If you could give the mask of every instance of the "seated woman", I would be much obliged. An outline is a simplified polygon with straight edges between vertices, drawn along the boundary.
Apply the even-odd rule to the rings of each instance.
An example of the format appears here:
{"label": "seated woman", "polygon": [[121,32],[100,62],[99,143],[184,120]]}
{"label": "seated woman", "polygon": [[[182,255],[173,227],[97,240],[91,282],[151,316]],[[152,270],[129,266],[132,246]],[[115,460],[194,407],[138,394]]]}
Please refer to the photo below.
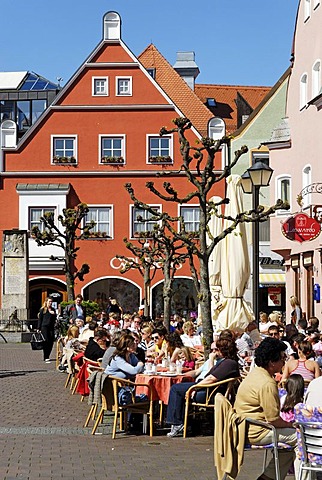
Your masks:
{"label": "seated woman", "polygon": [[171,362],[175,362],[178,358],[178,355],[180,351],[183,346],[183,344],[179,334],[175,332],[171,332],[167,337],[167,342],[166,349],[167,355]]}
{"label": "seated woman", "polygon": [[186,321],[183,326],[184,334],[180,336],[184,346],[193,347],[202,347],[202,343],[201,336],[196,334],[195,335],[196,329],[194,322],[190,321]]}
{"label": "seated woman", "polygon": [[[230,378],[239,377],[239,370],[237,354],[237,348],[235,342],[232,338],[227,337],[221,338],[220,336],[216,343],[217,355],[218,359],[215,366],[211,368],[205,376],[204,379],[198,382],[199,385],[207,385]],[[167,435],[170,437],[178,436],[183,430],[184,424],[183,426],[185,403],[185,395],[187,391],[196,382],[185,382],[172,385],[169,396],[166,422],[171,425],[171,430]],[[205,396],[203,391],[197,393],[198,396]]]}
{"label": "seated woman", "polygon": [[108,332],[103,328],[99,328],[95,330],[94,337],[90,338],[85,350],[84,355],[87,358],[91,360],[96,361],[103,358],[103,356],[108,346],[110,337]]}
{"label": "seated woman", "polygon": [[68,329],[67,333],[63,340],[64,340],[63,354],[60,360],[60,363],[58,367],[58,371],[65,372],[68,366],[68,361],[74,354],[74,353],[79,351],[83,348],[78,339],[79,333],[79,329],[76,325],[71,325]]}
{"label": "seated woman", "polygon": [[310,358],[312,354],[312,346],[310,342],[306,341],[301,341],[298,346],[298,352],[299,360],[291,358],[286,362],[282,377],[282,381],[285,380],[292,374],[298,373],[302,376],[304,380],[310,381],[320,376],[320,369],[318,363]]}
{"label": "seated woman", "polygon": [[189,347],[182,346],[177,352],[174,352],[171,358],[171,362],[175,362],[179,359],[182,363],[182,367],[184,368],[188,368],[190,370],[194,369],[195,365],[195,361],[191,350]]}
{"label": "seated woman", "polygon": [[91,319],[91,317],[86,317],[90,320],[86,323],[84,330],[79,334],[79,340],[83,345],[87,345],[90,338],[94,337],[94,333],[96,328],[97,328],[97,321]]}
{"label": "seated woman", "polygon": [[136,343],[132,334],[125,334],[120,337],[119,341],[116,346],[116,349],[112,355],[109,365],[108,364],[104,372],[108,375],[115,376],[120,378],[127,379],[134,381],[136,374],[141,373],[144,368],[144,363],[138,360],[135,354],[136,347]]}
{"label": "seated woman", "polygon": [[151,348],[154,346],[154,342],[152,339],[152,327],[151,327],[147,325],[142,328],[141,329],[141,340],[139,344],[139,347],[146,352]]}
{"label": "seated woman", "polygon": [[[292,446],[296,446],[296,434],[291,422],[284,421],[280,415],[280,402],[277,384],[274,378],[275,374],[281,371],[285,362],[285,356],[286,345],[277,338],[267,337],[261,343],[255,351],[255,362],[256,366],[242,381],[237,392],[234,408],[238,415],[254,419],[268,422],[274,426],[278,437],[278,441],[286,443]],[[272,432],[267,430],[260,426],[250,424],[247,433],[247,441],[252,444],[257,445],[266,445],[272,443]],[[296,453],[292,450],[286,450],[280,455],[279,460],[281,479],[285,478],[289,469],[292,464]],[[275,471],[274,460],[273,457],[258,480],[269,480],[275,478]],[[295,478],[299,478],[298,476],[299,462],[295,462]]]}

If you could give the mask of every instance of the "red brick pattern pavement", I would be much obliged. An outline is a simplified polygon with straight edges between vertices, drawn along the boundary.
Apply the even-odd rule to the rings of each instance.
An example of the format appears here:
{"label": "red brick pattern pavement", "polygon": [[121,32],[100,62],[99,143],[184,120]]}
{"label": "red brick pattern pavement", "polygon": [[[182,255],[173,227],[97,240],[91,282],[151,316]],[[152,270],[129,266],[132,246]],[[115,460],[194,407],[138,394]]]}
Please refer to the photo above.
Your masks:
{"label": "red brick pattern pavement", "polygon": [[[80,395],[71,395],[70,389],[64,389],[66,375],[55,370],[55,361],[47,364],[42,361],[42,352],[32,351],[29,344],[8,344],[0,343],[0,374],[1,396],[0,421],[0,480],[34,480],[38,479],[49,480],[123,480],[127,479],[136,480],[169,480],[190,479],[215,480],[216,476],[213,460],[213,436],[204,436],[168,439],[163,431],[152,438],[142,435],[135,436],[119,434],[114,441],[105,429],[98,430],[103,434],[92,436],[88,427],[84,429],[83,425],[89,409],[86,401],[80,402]],[[247,452],[239,480],[256,479],[261,472],[262,452]]]}

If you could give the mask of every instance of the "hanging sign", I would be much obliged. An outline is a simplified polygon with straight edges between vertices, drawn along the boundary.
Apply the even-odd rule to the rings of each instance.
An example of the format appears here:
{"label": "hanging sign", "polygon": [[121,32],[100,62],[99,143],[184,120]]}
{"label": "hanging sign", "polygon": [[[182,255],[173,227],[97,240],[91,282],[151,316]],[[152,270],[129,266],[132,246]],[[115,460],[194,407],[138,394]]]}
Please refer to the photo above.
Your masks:
{"label": "hanging sign", "polygon": [[294,241],[298,241],[300,243],[313,240],[319,236],[321,230],[321,226],[319,222],[313,218],[304,213],[299,213],[301,214],[296,214],[290,217],[284,222],[282,224],[281,230],[284,236],[290,240]]}
{"label": "hanging sign", "polygon": [[269,287],[268,290],[268,306],[281,306],[282,304],[282,291],[281,287]]}

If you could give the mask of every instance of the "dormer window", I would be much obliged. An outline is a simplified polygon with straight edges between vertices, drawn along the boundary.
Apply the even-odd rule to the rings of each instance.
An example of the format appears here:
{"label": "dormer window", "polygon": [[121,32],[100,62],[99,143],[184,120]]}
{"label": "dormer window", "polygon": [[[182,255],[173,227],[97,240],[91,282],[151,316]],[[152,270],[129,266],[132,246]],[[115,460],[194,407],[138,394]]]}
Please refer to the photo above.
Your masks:
{"label": "dormer window", "polygon": [[106,40],[120,40],[121,38],[121,20],[119,15],[115,12],[109,12],[104,15],[103,20],[103,39]]}
{"label": "dormer window", "polygon": [[217,105],[217,104],[214,98],[207,98],[206,102],[208,107],[216,107]]}
{"label": "dormer window", "polygon": [[131,96],[132,94],[132,77],[116,77],[116,96]]}
{"label": "dormer window", "polygon": [[93,77],[92,82],[92,95],[95,96],[108,96],[108,77]]}
{"label": "dormer window", "polygon": [[208,128],[208,136],[214,140],[217,140],[222,138],[225,134],[225,125],[224,121],[220,118],[214,118],[209,121]]}

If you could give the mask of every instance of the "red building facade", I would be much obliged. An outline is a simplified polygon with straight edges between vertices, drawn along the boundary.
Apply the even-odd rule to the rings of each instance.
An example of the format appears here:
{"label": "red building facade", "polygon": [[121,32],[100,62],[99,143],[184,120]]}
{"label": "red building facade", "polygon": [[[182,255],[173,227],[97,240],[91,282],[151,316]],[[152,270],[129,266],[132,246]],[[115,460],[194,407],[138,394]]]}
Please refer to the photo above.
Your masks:
{"label": "red building facade", "polygon": [[[46,211],[53,211],[56,219],[65,207],[71,208],[81,202],[88,204],[90,211],[87,219],[96,221],[93,238],[81,241],[76,264],[88,263],[91,269],[82,282],[76,283],[76,293],[82,293],[85,299],[105,301],[112,296],[128,311],[137,310],[143,297],[143,280],[137,270],[130,270],[124,276],[120,272],[122,264],[117,255],[131,256],[124,244],[123,237],[133,239],[135,232],[149,226],[137,221],[138,214],[123,184],[131,183],[137,196],[143,201],[175,216],[181,214],[194,230],[198,227],[198,210],[195,204],[181,205],[163,202],[148,191],[144,184],[152,179],[160,189],[164,180],[156,175],[162,170],[173,173],[171,180],[182,195],[191,191],[191,186],[184,175],[180,174],[181,156],[176,135],[159,136],[161,126],[171,127],[173,118],[189,115],[188,107],[181,108],[156,81],[149,70],[142,65],[121,39],[121,19],[116,12],[108,12],[103,19],[103,39],[60,92],[52,104],[15,147],[3,148],[3,163],[0,196],[2,206],[1,231],[16,228],[29,231],[35,225],[41,226],[40,217]],[[66,298],[66,285],[62,262],[49,260],[50,255],[61,255],[62,251],[55,247],[38,247],[33,239],[29,237],[30,318],[34,318],[45,296],[56,293],[60,301]],[[198,308],[188,264],[177,271],[174,296],[175,308],[183,314]],[[151,290],[152,315],[162,313],[162,271],[156,271]],[[207,121],[213,116],[195,95],[194,110],[199,102],[204,131],[207,131]],[[203,134],[194,126],[187,136],[192,143]],[[221,170],[221,159],[219,153],[216,168]],[[176,81],[186,85],[175,71]],[[224,195],[217,188],[216,195]]]}

